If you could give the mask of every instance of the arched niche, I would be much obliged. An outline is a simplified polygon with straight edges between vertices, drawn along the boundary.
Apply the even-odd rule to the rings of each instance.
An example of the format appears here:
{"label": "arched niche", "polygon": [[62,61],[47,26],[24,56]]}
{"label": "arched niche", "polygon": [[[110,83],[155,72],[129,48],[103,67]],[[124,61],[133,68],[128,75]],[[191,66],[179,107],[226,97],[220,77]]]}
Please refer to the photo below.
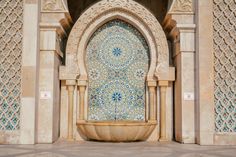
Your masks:
{"label": "arched niche", "polygon": [[81,80],[87,80],[87,74],[84,60],[85,54],[85,50],[88,40],[95,31],[99,27],[108,21],[115,19],[120,19],[129,23],[139,30],[145,38],[149,46],[151,59],[150,68],[148,74],[148,80],[155,80],[154,74],[158,63],[161,67],[162,72],[168,73],[169,63],[169,52],[166,38],[163,30],[161,26],[155,17],[144,7],[138,3],[131,0],[112,0],[108,1],[104,0],[95,4],[86,10],[80,17],[74,25],[69,36],[67,44],[66,53],[66,66],[67,64],[70,72],[70,69],[78,69],[78,74]]}
{"label": "arched niche", "polygon": [[[73,85],[77,84],[79,102],[77,108],[77,125],[80,132],[89,139],[93,139],[105,141],[127,141],[146,140],[153,130],[157,125],[157,91],[156,93],[157,82],[159,82],[161,99],[160,103],[165,105],[166,101],[166,87],[168,86],[169,68],[169,52],[166,39],[165,34],[161,26],[153,14],[140,4],[132,0],[102,0],[89,8],[81,15],[74,25],[69,36],[66,49],[66,66],[60,71],[61,79],[67,80],[68,89],[69,121],[69,130],[68,136],[69,138],[73,137],[72,125],[73,113],[73,105],[74,99],[73,92],[74,88]],[[137,29],[145,39],[148,45],[150,54],[150,64],[146,79],[148,98],[145,106],[147,115],[144,121],[140,122],[96,122],[88,121],[86,112],[87,96],[86,92],[88,85],[88,75],[86,67],[86,50],[89,40],[96,30],[109,21],[115,20],[114,19],[121,20],[128,23]],[[165,132],[165,124],[163,123],[162,132]],[[165,115],[164,114],[160,116],[164,119]],[[165,138],[163,133],[160,138]],[[163,110],[165,112],[164,107]]]}

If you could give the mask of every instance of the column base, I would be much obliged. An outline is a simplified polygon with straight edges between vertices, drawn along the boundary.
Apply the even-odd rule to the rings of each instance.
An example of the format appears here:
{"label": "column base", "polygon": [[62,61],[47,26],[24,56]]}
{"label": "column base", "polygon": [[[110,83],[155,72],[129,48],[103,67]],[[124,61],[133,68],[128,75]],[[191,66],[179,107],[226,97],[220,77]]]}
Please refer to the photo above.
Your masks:
{"label": "column base", "polygon": [[74,142],[75,140],[76,139],[70,138],[65,139],[69,142]]}
{"label": "column base", "polygon": [[165,138],[161,138],[157,141],[162,142],[168,142],[170,141]]}

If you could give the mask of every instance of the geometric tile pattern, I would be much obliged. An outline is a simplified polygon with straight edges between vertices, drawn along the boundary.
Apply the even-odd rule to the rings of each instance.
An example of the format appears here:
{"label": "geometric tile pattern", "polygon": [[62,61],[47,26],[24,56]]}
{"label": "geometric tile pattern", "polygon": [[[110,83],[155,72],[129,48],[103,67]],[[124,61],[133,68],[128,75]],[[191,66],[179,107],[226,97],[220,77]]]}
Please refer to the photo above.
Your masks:
{"label": "geometric tile pattern", "polygon": [[148,46],[144,38],[139,31],[129,24],[120,20],[112,20],[99,28],[92,36],[88,44],[87,49],[86,61],[89,78],[89,92],[88,90],[89,99],[88,120],[144,120],[145,114],[145,79],[148,71],[149,59],[149,51]]}
{"label": "geometric tile pattern", "polygon": [[235,29],[236,23],[236,0],[213,0],[214,4],[214,20],[213,18],[214,24],[214,69],[215,73],[214,78],[215,91],[214,95],[215,99],[215,132],[236,132],[236,27]]}
{"label": "geometric tile pattern", "polygon": [[0,130],[15,130],[19,129],[20,106],[21,84],[21,71],[22,49],[22,36],[23,14],[23,0],[0,0]]}

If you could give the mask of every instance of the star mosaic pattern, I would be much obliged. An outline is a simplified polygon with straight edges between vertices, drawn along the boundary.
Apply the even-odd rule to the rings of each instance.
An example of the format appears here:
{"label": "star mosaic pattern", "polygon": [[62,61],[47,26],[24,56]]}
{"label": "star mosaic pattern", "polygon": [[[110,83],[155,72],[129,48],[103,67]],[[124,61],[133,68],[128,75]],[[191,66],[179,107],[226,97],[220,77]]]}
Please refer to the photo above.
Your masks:
{"label": "star mosaic pattern", "polygon": [[11,131],[20,129],[20,107],[21,85],[21,71],[22,51],[23,15],[23,0],[0,0],[0,130],[6,130]]}
{"label": "star mosaic pattern", "polygon": [[145,120],[145,81],[148,70],[149,62],[149,48],[144,38],[139,31],[129,24],[121,20],[112,20],[102,26],[94,33],[89,42],[87,47],[86,64],[89,77],[89,89],[88,94],[89,100],[88,119],[91,120],[112,121],[117,120]]}
{"label": "star mosaic pattern", "polygon": [[214,39],[214,83],[215,91],[214,95],[215,103],[215,132],[236,132],[236,48],[235,44],[236,38],[236,28],[235,30],[236,18],[235,16],[236,12],[236,2],[232,0],[214,0],[213,17],[213,22],[214,33],[213,31]]}

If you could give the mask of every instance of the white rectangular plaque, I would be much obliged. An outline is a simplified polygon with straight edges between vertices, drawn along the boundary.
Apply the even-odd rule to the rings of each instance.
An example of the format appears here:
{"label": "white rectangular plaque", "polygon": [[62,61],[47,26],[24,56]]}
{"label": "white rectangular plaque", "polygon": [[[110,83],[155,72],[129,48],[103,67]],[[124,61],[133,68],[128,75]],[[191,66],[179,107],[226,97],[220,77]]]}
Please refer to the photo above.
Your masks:
{"label": "white rectangular plaque", "polygon": [[184,95],[184,100],[194,100],[194,93],[192,92],[185,92]]}
{"label": "white rectangular plaque", "polygon": [[51,97],[51,92],[49,91],[40,91],[40,99],[50,99]]}

